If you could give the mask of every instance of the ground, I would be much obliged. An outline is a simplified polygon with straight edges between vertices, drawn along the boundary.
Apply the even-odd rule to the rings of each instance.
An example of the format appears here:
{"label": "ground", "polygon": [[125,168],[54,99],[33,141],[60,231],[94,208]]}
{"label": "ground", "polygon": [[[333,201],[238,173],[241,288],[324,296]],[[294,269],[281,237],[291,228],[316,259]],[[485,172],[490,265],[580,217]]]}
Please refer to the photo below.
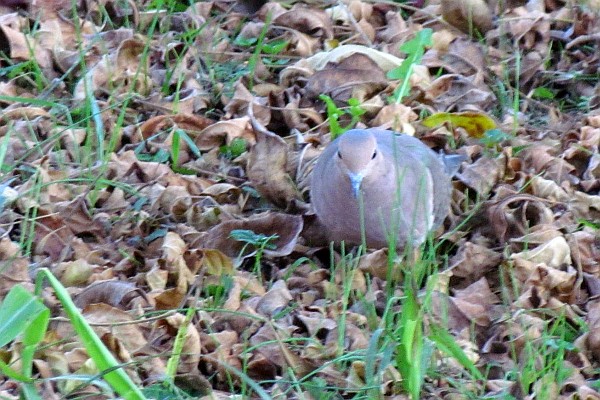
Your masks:
{"label": "ground", "polygon": [[[600,335],[600,221],[599,4],[594,1],[396,1],[264,2],[260,1],[106,0],[5,1],[0,1],[0,339],[0,398],[121,398],[462,399],[599,399]],[[331,246],[309,205],[310,174],[315,161],[330,140],[351,128],[380,127],[415,136],[437,152],[462,155],[464,160],[453,178],[452,204],[444,224],[418,249],[404,249],[399,256],[383,249]]]}

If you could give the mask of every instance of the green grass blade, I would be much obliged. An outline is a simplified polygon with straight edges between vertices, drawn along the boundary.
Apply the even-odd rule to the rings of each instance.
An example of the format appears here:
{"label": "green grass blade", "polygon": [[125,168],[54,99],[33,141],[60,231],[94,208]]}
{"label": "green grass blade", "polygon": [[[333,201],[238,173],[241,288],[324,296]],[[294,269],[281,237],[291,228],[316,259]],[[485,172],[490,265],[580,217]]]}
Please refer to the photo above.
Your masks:
{"label": "green grass blade", "polygon": [[11,379],[12,379],[18,382],[24,382],[26,383],[34,381],[30,378],[17,372],[4,362],[5,361],[0,360],[0,373]]}
{"label": "green grass blade", "polygon": [[23,385],[22,384],[21,393],[21,399],[30,400],[42,400],[42,398],[39,394],[37,389],[33,383],[27,383]]}
{"label": "green grass blade", "polygon": [[[189,150],[197,157],[199,158],[202,156],[200,150],[197,146],[193,139],[183,130],[182,129],[178,129],[177,131],[182,139],[185,141],[188,146]],[[244,142],[244,150],[245,148],[245,140]],[[239,139],[241,138],[237,138],[235,139]]]}
{"label": "green grass blade", "polygon": [[5,170],[4,160],[8,149],[10,137],[10,131],[11,130],[7,131],[0,145],[0,171],[3,172],[9,172]]}
{"label": "green grass blade", "polygon": [[485,379],[481,373],[456,342],[450,333],[449,333],[439,325],[432,324],[430,327],[431,331],[429,338],[435,343],[437,347],[445,353],[455,358],[464,368],[468,370],[475,379],[481,380]]}
{"label": "green grass blade", "polygon": [[180,130],[176,129],[173,133],[172,141],[171,146],[171,156],[173,165],[176,166],[178,161],[180,149]]}
{"label": "green grass blade", "polygon": [[127,400],[141,400],[145,398],[141,391],[133,382],[110,351],[106,347],[76,307],[69,295],[66,289],[54,275],[46,267],[39,270],[36,282],[36,290],[38,294],[41,289],[44,278],[48,280],[55,292],[57,297],[63,306],[64,310],[71,322],[75,331],[84,345],[88,353],[95,363],[99,370],[105,372],[104,378],[111,386],[114,390]]}
{"label": "green grass blade", "polygon": [[23,333],[23,339],[22,341],[24,346],[21,354],[22,362],[22,371],[24,375],[31,376],[31,372],[33,367],[33,358],[38,345],[43,339],[46,333],[50,317],[50,310],[46,308],[26,327]]}
{"label": "green grass blade", "polygon": [[405,292],[406,297],[402,305],[401,327],[400,342],[397,365],[404,380],[403,382],[405,389],[413,400],[419,399],[420,393],[424,378],[423,369],[423,348],[424,344],[422,315],[420,313],[420,307],[415,294],[407,285],[408,289]]}

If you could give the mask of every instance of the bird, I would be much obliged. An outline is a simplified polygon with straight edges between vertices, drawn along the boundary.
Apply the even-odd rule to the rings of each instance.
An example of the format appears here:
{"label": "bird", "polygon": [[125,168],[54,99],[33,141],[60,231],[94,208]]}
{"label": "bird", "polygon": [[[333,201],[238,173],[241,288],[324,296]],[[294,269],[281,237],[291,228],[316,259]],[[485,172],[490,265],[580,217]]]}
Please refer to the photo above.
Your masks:
{"label": "bird", "polygon": [[458,169],[463,156],[441,156],[415,137],[377,128],[349,130],[328,144],[317,160],[311,176],[310,198],[316,217],[325,228],[327,237],[332,241],[348,244],[366,244],[366,248],[394,247],[398,250],[415,247],[424,242],[429,232],[437,229],[443,222],[449,211],[451,196],[451,177]]}

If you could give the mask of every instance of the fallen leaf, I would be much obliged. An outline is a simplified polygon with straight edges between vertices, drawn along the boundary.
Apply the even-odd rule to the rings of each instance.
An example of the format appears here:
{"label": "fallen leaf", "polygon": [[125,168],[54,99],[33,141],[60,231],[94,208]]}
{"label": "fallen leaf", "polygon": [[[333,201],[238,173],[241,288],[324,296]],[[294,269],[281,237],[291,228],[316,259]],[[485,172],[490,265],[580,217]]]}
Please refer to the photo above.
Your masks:
{"label": "fallen leaf", "polygon": [[482,113],[472,112],[464,112],[460,113],[440,113],[434,114],[424,119],[421,123],[425,126],[431,128],[435,127],[444,123],[448,123],[453,128],[463,128],[471,137],[482,138],[485,132],[492,129],[495,129],[497,126],[494,120],[490,117]]}

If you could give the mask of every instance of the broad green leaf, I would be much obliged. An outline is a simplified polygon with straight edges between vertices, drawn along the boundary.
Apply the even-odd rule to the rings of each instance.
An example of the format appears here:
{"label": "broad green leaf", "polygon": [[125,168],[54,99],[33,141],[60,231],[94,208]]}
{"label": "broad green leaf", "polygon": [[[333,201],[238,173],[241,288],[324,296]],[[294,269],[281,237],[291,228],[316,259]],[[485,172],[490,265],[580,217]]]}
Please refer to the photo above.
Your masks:
{"label": "broad green leaf", "polygon": [[512,136],[498,129],[492,129],[485,132],[482,138],[480,139],[481,143],[487,147],[493,147],[497,145],[503,141],[510,139]]}
{"label": "broad green leaf", "polygon": [[539,99],[544,99],[551,100],[555,98],[556,97],[554,92],[547,88],[543,87],[539,87],[533,90],[533,97]]}
{"label": "broad green leaf", "polygon": [[0,306],[0,347],[5,346],[26,330],[27,326],[39,316],[43,312],[48,308],[35,296],[20,285],[15,285],[9,292]]}
{"label": "broad green leaf", "polygon": [[268,43],[263,44],[263,53],[268,54],[277,54],[279,53],[286,48],[290,41],[281,39],[277,39],[272,41]]}
{"label": "broad green leaf", "polygon": [[420,31],[417,34],[413,39],[403,44],[399,49],[408,55],[407,56],[400,66],[389,71],[387,74],[388,79],[398,79],[405,80],[410,77],[411,70],[413,65],[420,63],[426,47],[432,45],[432,30],[428,28]]}

